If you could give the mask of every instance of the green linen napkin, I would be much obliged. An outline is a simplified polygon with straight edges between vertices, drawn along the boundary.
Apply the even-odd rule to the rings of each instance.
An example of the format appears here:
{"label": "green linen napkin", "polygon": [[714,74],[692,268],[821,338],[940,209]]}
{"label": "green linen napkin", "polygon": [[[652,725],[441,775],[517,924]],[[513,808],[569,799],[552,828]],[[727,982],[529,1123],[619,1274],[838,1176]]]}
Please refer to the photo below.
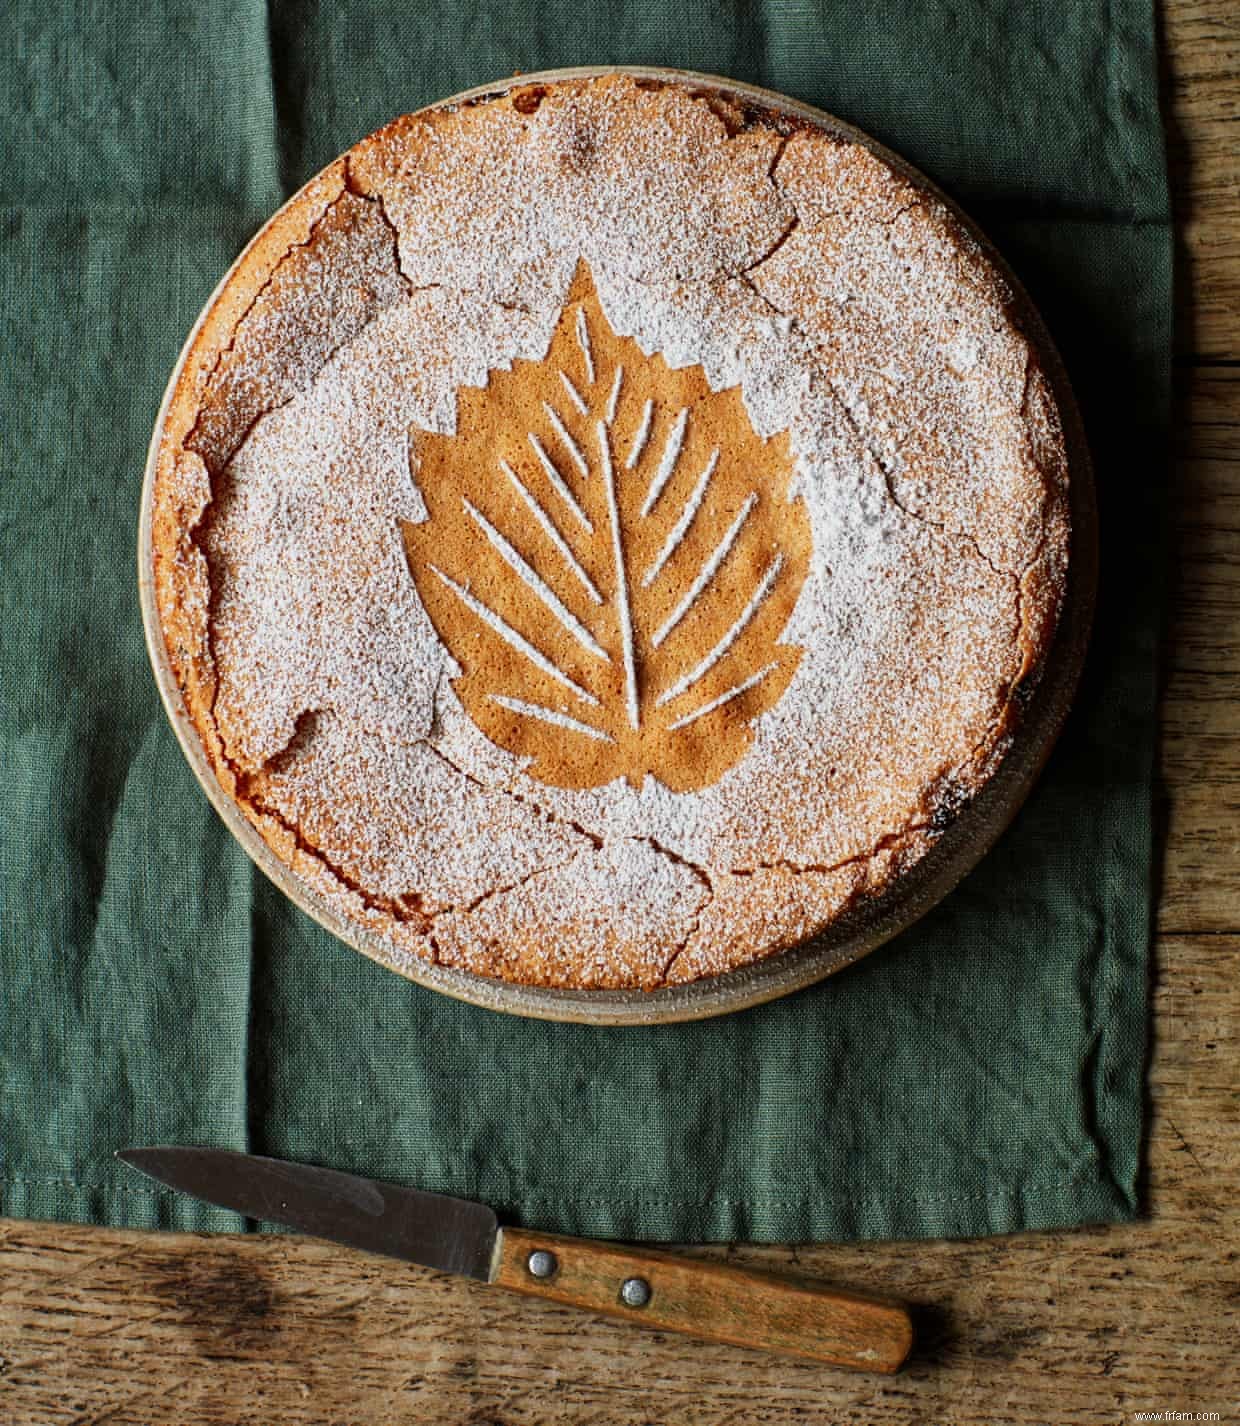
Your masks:
{"label": "green linen napkin", "polygon": [[[164,1142],[244,1147],[478,1197],[515,1219],[570,1232],[640,1238],[788,1240],[861,1236],[967,1235],[1129,1217],[1136,1211],[1149,928],[1158,546],[1168,388],[1171,247],[1149,0],[939,0],[898,8],[879,0],[506,5],[373,0],[350,4],[175,0],[148,16],[141,7],[13,0],[0,76],[4,420],[0,421],[0,885],[0,1213],[139,1226],[240,1229],[240,1219],[143,1184],[110,1157],[121,1144]],[[595,62],[679,65],[754,81],[823,107],[871,132],[933,176],[984,225],[1042,306],[1077,386],[1097,464],[1104,545],[1096,639],[1076,713],[1035,795],[985,863],[933,915],[852,970],[781,1002],[713,1022],[650,1029],[595,1029],[516,1020],[455,1003],[402,981],[331,938],[280,897],[232,842],[189,773],[155,696],[138,621],[134,545],[145,449],[165,380],[194,316],[243,242],[295,187],[344,148],[397,113],[519,69]]]}

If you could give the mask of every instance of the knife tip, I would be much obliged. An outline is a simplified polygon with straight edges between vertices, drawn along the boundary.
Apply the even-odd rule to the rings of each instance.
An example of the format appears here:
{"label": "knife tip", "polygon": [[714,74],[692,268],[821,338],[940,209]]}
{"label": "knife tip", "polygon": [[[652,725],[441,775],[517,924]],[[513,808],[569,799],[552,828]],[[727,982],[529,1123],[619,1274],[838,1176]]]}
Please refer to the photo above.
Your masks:
{"label": "knife tip", "polygon": [[114,1158],[130,1167],[144,1172],[144,1161],[149,1159],[154,1150],[147,1147],[135,1146],[114,1150]]}

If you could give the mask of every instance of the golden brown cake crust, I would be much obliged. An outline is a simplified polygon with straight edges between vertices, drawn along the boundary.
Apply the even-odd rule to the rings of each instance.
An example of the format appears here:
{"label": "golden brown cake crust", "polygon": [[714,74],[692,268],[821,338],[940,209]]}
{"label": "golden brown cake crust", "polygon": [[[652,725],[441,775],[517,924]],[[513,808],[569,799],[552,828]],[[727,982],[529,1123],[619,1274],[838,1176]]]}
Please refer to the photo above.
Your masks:
{"label": "golden brown cake crust", "polygon": [[902,876],[996,771],[1049,655],[1063,598],[1070,540],[1065,443],[1053,392],[1004,280],[942,202],[864,148],[697,88],[621,75],[558,81],[396,120],[325,170],[260,232],[206,311],[177,379],[158,445],[152,513],[156,605],[171,668],[218,783],[315,896],[383,941],[395,963],[423,959],[529,985],[650,988],[718,974],[796,945]]}

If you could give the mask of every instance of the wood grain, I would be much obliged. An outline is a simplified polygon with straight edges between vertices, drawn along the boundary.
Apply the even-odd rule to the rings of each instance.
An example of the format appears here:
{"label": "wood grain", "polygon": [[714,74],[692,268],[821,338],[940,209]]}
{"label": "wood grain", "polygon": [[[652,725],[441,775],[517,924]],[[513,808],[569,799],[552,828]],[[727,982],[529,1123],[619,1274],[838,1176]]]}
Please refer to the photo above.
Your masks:
{"label": "wood grain", "polygon": [[[612,1316],[643,1328],[680,1332],[705,1340],[752,1348],[860,1371],[892,1373],[903,1364],[912,1344],[912,1326],[907,1310],[898,1304],[828,1287],[822,1283],[649,1249],[506,1228],[502,1233],[497,1285],[512,1291]],[[649,1300],[631,1307],[621,1299],[621,1288],[627,1279],[646,1285]],[[555,1270],[539,1278],[527,1269],[532,1254],[550,1254]]]}
{"label": "wood grain", "polygon": [[1196,360],[1235,360],[1240,309],[1240,169],[1235,158],[1240,145],[1240,7],[1230,0],[1161,0],[1158,7],[1163,43],[1164,112],[1179,243],[1180,302],[1177,317],[1177,351]]}
{"label": "wood grain", "polygon": [[244,1426],[340,1426],[424,1422],[442,1426],[791,1426],[795,1422],[1094,1426],[1132,1421],[1135,1411],[1218,1411],[1223,1421],[1240,1417],[1240,1377],[1234,1348],[1240,1321],[1240,1104],[1235,1085],[1240,1035],[1240,183],[1240,9],[1233,0],[1169,0],[1162,13],[1171,106],[1171,153],[1182,249],[1178,331],[1176,536],[1161,754],[1165,863],[1155,960],[1148,1221],[1122,1227],[966,1242],[693,1250],[696,1255],[895,1295],[917,1304],[918,1342],[907,1369],[894,1378],[859,1377],[826,1367],[647,1331],[301,1239],[151,1235],[13,1222],[0,1225],[0,1422],[5,1426]]}

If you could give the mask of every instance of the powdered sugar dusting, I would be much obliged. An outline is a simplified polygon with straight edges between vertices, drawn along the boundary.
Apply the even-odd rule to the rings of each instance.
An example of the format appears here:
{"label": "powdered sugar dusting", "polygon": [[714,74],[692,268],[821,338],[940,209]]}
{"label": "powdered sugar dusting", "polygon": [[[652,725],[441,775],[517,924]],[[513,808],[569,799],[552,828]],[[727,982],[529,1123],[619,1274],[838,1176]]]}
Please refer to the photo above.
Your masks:
{"label": "powdered sugar dusting", "polygon": [[[293,389],[249,381],[245,399],[259,414],[227,464],[212,469],[209,514],[181,559],[204,561],[211,592],[184,612],[209,623],[213,724],[255,807],[371,930],[389,928],[394,947],[485,973],[547,984],[656,984],[673,961],[678,979],[713,972],[820,927],[866,880],[835,869],[881,862],[896,838],[916,856],[936,815],[971,795],[1000,735],[1012,688],[1028,660],[1022,589],[1037,589],[1042,631],[1052,623],[1068,536],[1044,521],[1049,466],[1062,480],[1062,442],[997,279],[939,206],[860,149],[805,131],[786,138],[762,123],[730,136],[709,108],[672,84],[653,91],[607,80],[554,86],[535,113],[520,116],[503,100],[393,126],[354,152],[353,181],[395,226],[401,297],[369,305],[367,323],[319,345]],[[489,371],[544,357],[576,264],[588,261],[609,323],[673,367],[700,364],[715,391],[739,385],[753,428],[766,437],[787,432],[813,537],[813,563],[783,640],[806,650],[783,699],[754,722],[752,750],[712,787],[676,794],[655,780],[576,791],[539,784],[477,731],[451,686],[459,671],[418,600],[401,546],[400,521],[422,521],[416,432],[453,432],[458,390],[487,385]],[[529,439],[566,516],[586,521],[567,481],[589,473],[572,421],[584,402],[567,371],[548,410],[558,450]],[[609,442],[613,423],[644,448],[660,412],[627,417],[618,369],[599,439],[610,482],[626,475]],[[503,705],[591,740],[581,690],[558,668],[565,706]],[[672,477],[690,415],[667,411],[650,506]],[[594,588],[554,511],[539,521],[579,586]],[[743,698],[768,668],[698,707],[686,696],[683,724]],[[741,621],[756,617],[778,556],[756,564]],[[743,932],[746,874],[764,877],[764,900]],[[476,590],[448,581],[477,618],[503,621]],[[509,502],[532,501],[511,467],[494,469]],[[581,378],[596,382],[588,331],[581,324]],[[310,255],[289,287],[328,280]],[[727,917],[712,912],[714,884],[729,887]],[[375,206],[360,211],[373,252]],[[691,599],[661,636],[693,618]]]}
{"label": "powdered sugar dusting", "polygon": [[[561,443],[582,476],[588,476],[588,463],[580,447],[566,426],[558,410],[550,402],[543,402],[543,408]],[[585,405],[578,395],[578,408],[584,413]]]}
{"label": "powdered sugar dusting", "polygon": [[723,693],[678,719],[670,725],[673,729],[686,726],[694,722],[737,698],[759,683],[778,666],[774,663],[770,663]]}
{"label": "powdered sugar dusting", "polygon": [[[687,408],[682,408],[669,432],[658,466],[641,509],[642,516],[647,516],[651,512],[675,470],[683,444],[689,414]],[[608,418],[614,420],[614,411]]]}
{"label": "powdered sugar dusting", "polygon": [[595,380],[595,369],[593,355],[588,326],[584,310],[579,308],[577,314],[577,337],[585,365],[586,379],[587,385],[593,385]]}
{"label": "powdered sugar dusting", "polygon": [[[592,531],[592,525],[555,464],[536,434],[531,432],[527,434],[529,442],[558,496],[582,526],[588,531]],[[551,408],[547,407],[548,415],[567,439],[566,445],[577,456],[577,462],[583,473],[588,473],[584,458]]]}
{"label": "powdered sugar dusting", "polygon": [[583,415],[587,414],[588,410],[586,402],[568,374],[561,370],[560,375],[562,384],[570,400],[579,413]]}
{"label": "powdered sugar dusting", "polygon": [[506,695],[490,694],[492,701],[510,710],[585,736],[598,741],[609,742],[613,741],[609,734],[557,710]]}
{"label": "powdered sugar dusting", "polygon": [[626,468],[631,470],[636,466],[642,455],[649,436],[653,414],[653,399],[648,398],[643,406],[640,422],[634,437],[625,461]]}
{"label": "powdered sugar dusting", "polygon": [[624,371],[622,366],[618,366],[613,379],[613,384],[610,390],[606,412],[606,419],[609,426],[615,420],[618,402],[623,382]]}

